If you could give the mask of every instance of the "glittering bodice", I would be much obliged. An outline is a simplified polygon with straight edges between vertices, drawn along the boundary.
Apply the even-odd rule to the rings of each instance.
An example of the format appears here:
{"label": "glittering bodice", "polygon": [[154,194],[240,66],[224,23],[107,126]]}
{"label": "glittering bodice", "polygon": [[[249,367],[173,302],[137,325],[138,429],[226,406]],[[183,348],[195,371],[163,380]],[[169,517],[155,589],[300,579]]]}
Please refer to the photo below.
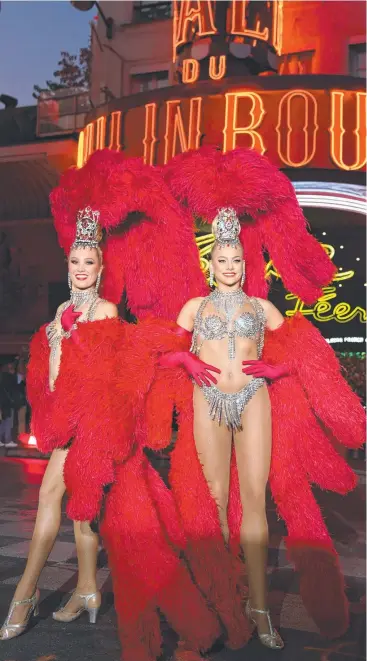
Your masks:
{"label": "glittering bodice", "polygon": [[247,338],[257,342],[258,355],[260,358],[263,348],[265,321],[265,315],[262,307],[256,298],[252,298],[246,297],[246,303],[251,305],[253,312],[245,311],[230,320],[224,318],[218,314],[212,314],[204,315],[205,308],[211,300],[212,294],[202,301],[195,318],[192,345],[190,350],[198,355],[202,346],[205,341],[228,339],[228,351],[229,357],[232,361],[235,356],[235,343],[236,337]]}
{"label": "glittering bodice", "polygon": [[243,312],[238,318],[233,321],[233,329],[231,332],[228,322],[217,315],[210,315],[201,318],[199,333],[203,340],[209,340],[222,339],[229,335],[232,331],[237,336],[255,340],[260,330],[258,317],[256,315],[249,312]]}
{"label": "glittering bodice", "polygon": [[49,386],[51,391],[54,391],[56,382],[60,369],[62,354],[62,341],[71,337],[73,331],[77,330],[78,323],[85,321],[93,321],[97,306],[102,299],[97,298],[93,299],[92,303],[84,314],[79,318],[78,322],[74,324],[70,331],[66,331],[62,328],[61,321],[62,313],[71,305],[71,301],[68,301],[61,306],[58,311],[54,320],[47,325],[46,329],[46,333],[50,349],[49,362]]}

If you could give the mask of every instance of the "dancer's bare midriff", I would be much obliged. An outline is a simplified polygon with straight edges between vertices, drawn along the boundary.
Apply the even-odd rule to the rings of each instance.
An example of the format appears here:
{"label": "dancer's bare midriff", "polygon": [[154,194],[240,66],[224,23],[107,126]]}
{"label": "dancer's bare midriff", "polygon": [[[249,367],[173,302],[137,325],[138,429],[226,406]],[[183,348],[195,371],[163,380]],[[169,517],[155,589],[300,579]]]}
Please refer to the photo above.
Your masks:
{"label": "dancer's bare midriff", "polygon": [[208,364],[216,367],[220,370],[220,374],[214,374],[217,381],[217,387],[224,392],[230,393],[237,392],[249,383],[254,378],[243,373],[242,360],[257,360],[257,346],[256,341],[243,338],[236,338],[236,355],[234,359],[229,360],[227,347],[228,343],[227,337],[221,340],[206,340],[203,345],[199,353],[199,358]]}

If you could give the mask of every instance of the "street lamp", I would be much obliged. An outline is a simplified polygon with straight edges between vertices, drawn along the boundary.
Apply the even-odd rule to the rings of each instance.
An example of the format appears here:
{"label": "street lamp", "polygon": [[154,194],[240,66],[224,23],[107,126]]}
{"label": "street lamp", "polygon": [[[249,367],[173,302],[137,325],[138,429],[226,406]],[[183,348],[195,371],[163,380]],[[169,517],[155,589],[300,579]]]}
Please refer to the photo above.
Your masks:
{"label": "street lamp", "polygon": [[114,22],[112,17],[106,18],[106,17],[101,8],[99,2],[95,1],[77,0],[71,0],[72,6],[80,11],[88,11],[94,7],[92,6],[96,6],[97,10],[103,21],[106,27],[106,36],[110,41],[113,37],[113,30]]}

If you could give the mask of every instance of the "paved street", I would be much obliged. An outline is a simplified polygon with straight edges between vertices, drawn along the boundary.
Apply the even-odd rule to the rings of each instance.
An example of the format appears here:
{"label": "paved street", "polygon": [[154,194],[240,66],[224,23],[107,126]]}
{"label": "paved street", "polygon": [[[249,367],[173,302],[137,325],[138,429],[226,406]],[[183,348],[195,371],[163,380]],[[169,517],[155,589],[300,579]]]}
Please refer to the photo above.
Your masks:
{"label": "paved street", "polygon": [[[271,533],[271,546],[269,556],[270,601],[274,622],[279,627],[286,642],[286,649],[282,653],[266,650],[254,639],[245,649],[235,653],[222,650],[215,651],[212,656],[213,661],[265,661],[277,655],[284,661],[351,661],[364,658],[364,612],[363,603],[365,574],[364,483],[346,498],[323,494],[318,495],[341,557],[352,611],[350,630],[342,640],[332,642],[323,640],[304,610],[298,594],[297,579],[287,562],[281,540],[283,529],[270,505],[269,518]],[[64,517],[60,535],[41,578],[39,586],[42,594],[40,617],[28,633],[13,641],[0,643],[0,661],[120,661],[120,653],[110,580],[103,549],[99,559],[98,581],[103,593],[103,609],[96,626],[90,625],[85,617],[68,625],[52,621],[51,613],[76,585],[76,561],[71,524]],[[0,457],[0,619],[4,619],[16,584],[23,569],[34,522],[38,491],[46,463],[40,459],[21,459]],[[167,631],[168,646],[173,636]]]}

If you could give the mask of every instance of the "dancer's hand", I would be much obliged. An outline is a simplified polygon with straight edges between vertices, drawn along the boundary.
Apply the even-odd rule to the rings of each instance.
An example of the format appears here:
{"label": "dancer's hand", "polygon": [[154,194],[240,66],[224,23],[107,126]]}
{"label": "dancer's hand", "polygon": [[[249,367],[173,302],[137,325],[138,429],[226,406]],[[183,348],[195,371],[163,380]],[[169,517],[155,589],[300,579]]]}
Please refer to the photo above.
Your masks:
{"label": "dancer's hand", "polygon": [[205,385],[210,386],[211,382],[215,384],[218,382],[210,372],[221,373],[219,369],[204,362],[195,355],[188,351],[184,352],[169,352],[165,354],[162,354],[159,360],[159,365],[162,367],[175,367],[180,366],[184,367],[190,376],[194,379],[195,383],[199,386]]}
{"label": "dancer's hand", "polygon": [[69,332],[82,313],[83,312],[75,312],[75,305],[71,305],[62,312],[61,318],[61,326],[65,332]]}
{"label": "dancer's hand", "polygon": [[258,378],[265,378],[273,381],[290,374],[290,370],[288,366],[284,364],[275,366],[267,364],[260,360],[248,360],[242,362],[243,367],[242,372],[248,375],[251,375]]}

